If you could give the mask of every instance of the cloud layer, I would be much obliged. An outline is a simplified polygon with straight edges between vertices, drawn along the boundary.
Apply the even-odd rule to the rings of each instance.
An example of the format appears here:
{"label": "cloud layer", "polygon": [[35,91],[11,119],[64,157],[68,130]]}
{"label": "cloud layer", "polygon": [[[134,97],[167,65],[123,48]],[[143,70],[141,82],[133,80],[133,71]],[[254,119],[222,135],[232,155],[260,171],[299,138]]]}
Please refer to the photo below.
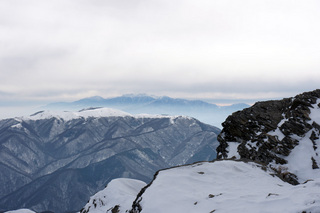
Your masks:
{"label": "cloud layer", "polygon": [[170,1],[166,0],[57,0],[53,1],[45,0],[12,0],[0,2],[0,98],[7,101],[20,100],[54,101],[61,100],[73,100],[93,95],[108,97],[128,93],[144,93],[195,98],[256,98],[273,98],[286,96],[318,88],[320,75],[320,25],[320,1],[304,0],[293,1],[289,0],[246,0],[242,1],[232,0],[201,0],[197,1],[185,0]]}

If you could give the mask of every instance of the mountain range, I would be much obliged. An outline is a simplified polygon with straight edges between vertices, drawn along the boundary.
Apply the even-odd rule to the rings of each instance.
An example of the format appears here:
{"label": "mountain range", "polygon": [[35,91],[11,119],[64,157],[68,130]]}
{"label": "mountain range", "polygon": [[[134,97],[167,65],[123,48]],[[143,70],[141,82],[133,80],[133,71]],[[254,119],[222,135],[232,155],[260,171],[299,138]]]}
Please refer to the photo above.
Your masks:
{"label": "mountain range", "polygon": [[[320,207],[320,124],[320,89],[281,100],[259,102],[248,108],[230,115],[223,124],[223,128],[218,137],[219,145],[217,149],[218,159],[210,162],[198,162],[188,165],[184,165],[158,171],[151,182],[145,186],[141,184],[135,184],[134,180],[123,180],[116,179],[102,191],[92,197],[82,210],[81,213],[115,212],[122,213],[128,212],[133,213],[175,213],[179,212],[202,213],[225,212],[272,213],[276,212],[287,213],[320,213]],[[128,186],[132,186],[132,190],[128,190]],[[130,194],[136,192],[136,197]],[[122,201],[125,196],[126,202]]]}
{"label": "mountain range", "polygon": [[202,122],[221,128],[221,124],[226,118],[229,115],[236,111],[249,107],[249,104],[235,104],[228,106],[218,106],[218,105],[199,100],[190,100],[174,98],[171,98],[167,96],[160,97],[144,95],[145,94],[136,95],[130,94],[132,95],[125,95],[118,97],[104,99],[104,98],[97,96],[91,97],[72,102],[58,102],[49,104],[43,107],[43,109],[50,110],[78,110],[90,107],[107,107],[122,110],[134,114],[139,114],[143,113],[150,114],[182,115],[188,116],[196,118]]}
{"label": "mountain range", "polygon": [[61,112],[41,111],[27,117],[0,120],[0,211],[4,211],[22,208],[28,208],[38,212],[46,211],[59,212],[72,212],[79,211],[85,204],[91,195],[104,188],[113,178],[132,178],[148,182],[152,180],[154,174],[157,170],[202,160],[211,160],[216,158],[215,150],[218,145],[217,138],[220,129],[203,123],[191,117],[181,116],[133,115],[122,111],[106,108],[92,108],[74,112],[59,111]]}
{"label": "mountain range", "polygon": [[[225,212],[272,213],[276,212],[287,213],[320,213],[320,153],[319,149],[320,143],[320,89],[309,92],[303,93],[291,98],[286,98],[282,100],[258,102],[251,107],[236,112],[229,116],[222,124],[223,128],[217,138],[220,144],[216,147],[217,159],[208,161],[187,162],[159,170],[155,173],[151,181],[146,181],[134,179],[130,176],[112,179],[104,189],[93,195],[80,211],[80,213],[172,213],[188,212],[192,213],[213,212]],[[164,116],[171,123],[175,123],[177,118],[193,120],[187,117],[180,117]],[[65,115],[58,117],[72,120],[82,112],[78,112],[74,115]],[[49,116],[41,112],[34,115],[37,119]],[[32,213],[33,211],[22,209],[11,213]],[[131,172],[140,169],[131,165]],[[81,114],[85,119],[90,118],[89,114]],[[193,124],[188,123],[187,133]],[[192,149],[200,146],[196,144]],[[213,153],[210,149],[207,153]],[[17,202],[17,196],[13,202]],[[165,136],[160,134],[160,138]],[[146,161],[150,162],[150,158]]]}

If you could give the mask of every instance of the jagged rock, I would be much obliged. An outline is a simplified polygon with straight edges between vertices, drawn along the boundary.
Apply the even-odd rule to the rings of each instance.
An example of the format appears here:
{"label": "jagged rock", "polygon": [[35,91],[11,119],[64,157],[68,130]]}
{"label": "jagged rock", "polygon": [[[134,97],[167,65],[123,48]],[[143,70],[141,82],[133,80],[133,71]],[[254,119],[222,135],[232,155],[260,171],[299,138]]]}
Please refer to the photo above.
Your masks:
{"label": "jagged rock", "polygon": [[[228,117],[222,125],[223,129],[217,138],[220,144],[217,148],[217,159],[235,157],[235,152],[239,154],[239,158],[245,158],[254,160],[265,163],[277,168],[280,165],[284,165],[288,164],[288,157],[294,148],[302,143],[307,143],[312,142],[314,151],[312,161],[315,168],[320,159],[314,159],[318,157],[317,147],[319,146],[319,122],[310,117],[313,109],[313,117],[316,111],[319,112],[319,107],[320,89],[309,92],[303,93],[292,98],[287,98],[280,100],[258,102],[251,107],[234,113]],[[293,184],[297,184],[299,179],[291,170],[282,175],[284,179]],[[237,143],[236,150],[230,151],[229,142]]]}
{"label": "jagged rock", "polygon": [[316,161],[313,157],[311,158],[312,162],[312,169],[319,169],[319,166],[318,166]]}

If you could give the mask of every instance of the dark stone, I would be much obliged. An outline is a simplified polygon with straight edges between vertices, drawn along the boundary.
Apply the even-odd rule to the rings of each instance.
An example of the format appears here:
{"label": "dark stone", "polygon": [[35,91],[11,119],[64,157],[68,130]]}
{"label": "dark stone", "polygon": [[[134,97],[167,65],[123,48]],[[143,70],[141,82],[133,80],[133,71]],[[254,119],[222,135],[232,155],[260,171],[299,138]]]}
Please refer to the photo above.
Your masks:
{"label": "dark stone", "polygon": [[[229,142],[239,142],[238,151],[241,159],[249,159],[261,162],[267,164],[274,161],[278,164],[285,164],[288,162],[282,156],[288,156],[293,148],[300,142],[291,136],[296,135],[302,137],[309,131],[314,129],[310,138],[314,144],[314,149],[317,148],[314,141],[319,138],[320,125],[314,122],[310,125],[310,109],[320,96],[320,89],[300,94],[292,98],[287,98],[280,100],[258,102],[251,107],[236,112],[229,116],[223,124],[223,128],[217,139],[220,143],[217,149],[217,159],[225,159],[228,155],[227,147]],[[297,178],[294,174],[286,173],[281,177],[288,182],[293,184],[297,184]],[[279,129],[285,137],[281,139],[272,135],[272,131]],[[255,146],[250,145],[254,142]]]}
{"label": "dark stone", "polygon": [[114,213],[118,213],[120,211],[119,208],[121,206],[117,205],[113,208],[112,207],[112,211],[110,212]]}
{"label": "dark stone", "polygon": [[313,157],[311,158],[312,162],[312,169],[319,169],[319,166],[318,166],[316,161]]}
{"label": "dark stone", "polygon": [[319,139],[318,135],[320,134],[316,134],[315,131],[312,131],[312,133],[310,137],[310,141],[311,140],[313,144],[313,148],[316,152],[317,148],[317,145],[315,141],[315,140]]}

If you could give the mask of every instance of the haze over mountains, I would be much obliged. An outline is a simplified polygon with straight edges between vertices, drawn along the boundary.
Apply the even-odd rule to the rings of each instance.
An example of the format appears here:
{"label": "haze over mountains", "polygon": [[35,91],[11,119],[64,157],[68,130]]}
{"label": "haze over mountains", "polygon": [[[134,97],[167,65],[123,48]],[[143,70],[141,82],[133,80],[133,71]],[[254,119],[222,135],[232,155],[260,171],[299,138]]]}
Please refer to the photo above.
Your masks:
{"label": "haze over mountains", "polygon": [[196,118],[205,123],[221,128],[221,123],[225,120],[227,116],[236,111],[237,111],[250,106],[247,104],[235,104],[228,106],[220,106],[199,100],[191,100],[172,98],[165,96],[162,97],[150,96],[144,94],[136,95],[125,95],[118,97],[105,99],[98,96],[87,98],[72,102],[58,102],[49,104],[43,107],[43,109],[60,110],[78,110],[90,107],[107,107],[122,110],[134,114],[138,114],[142,113],[147,114],[156,114],[179,115],[184,115]]}

